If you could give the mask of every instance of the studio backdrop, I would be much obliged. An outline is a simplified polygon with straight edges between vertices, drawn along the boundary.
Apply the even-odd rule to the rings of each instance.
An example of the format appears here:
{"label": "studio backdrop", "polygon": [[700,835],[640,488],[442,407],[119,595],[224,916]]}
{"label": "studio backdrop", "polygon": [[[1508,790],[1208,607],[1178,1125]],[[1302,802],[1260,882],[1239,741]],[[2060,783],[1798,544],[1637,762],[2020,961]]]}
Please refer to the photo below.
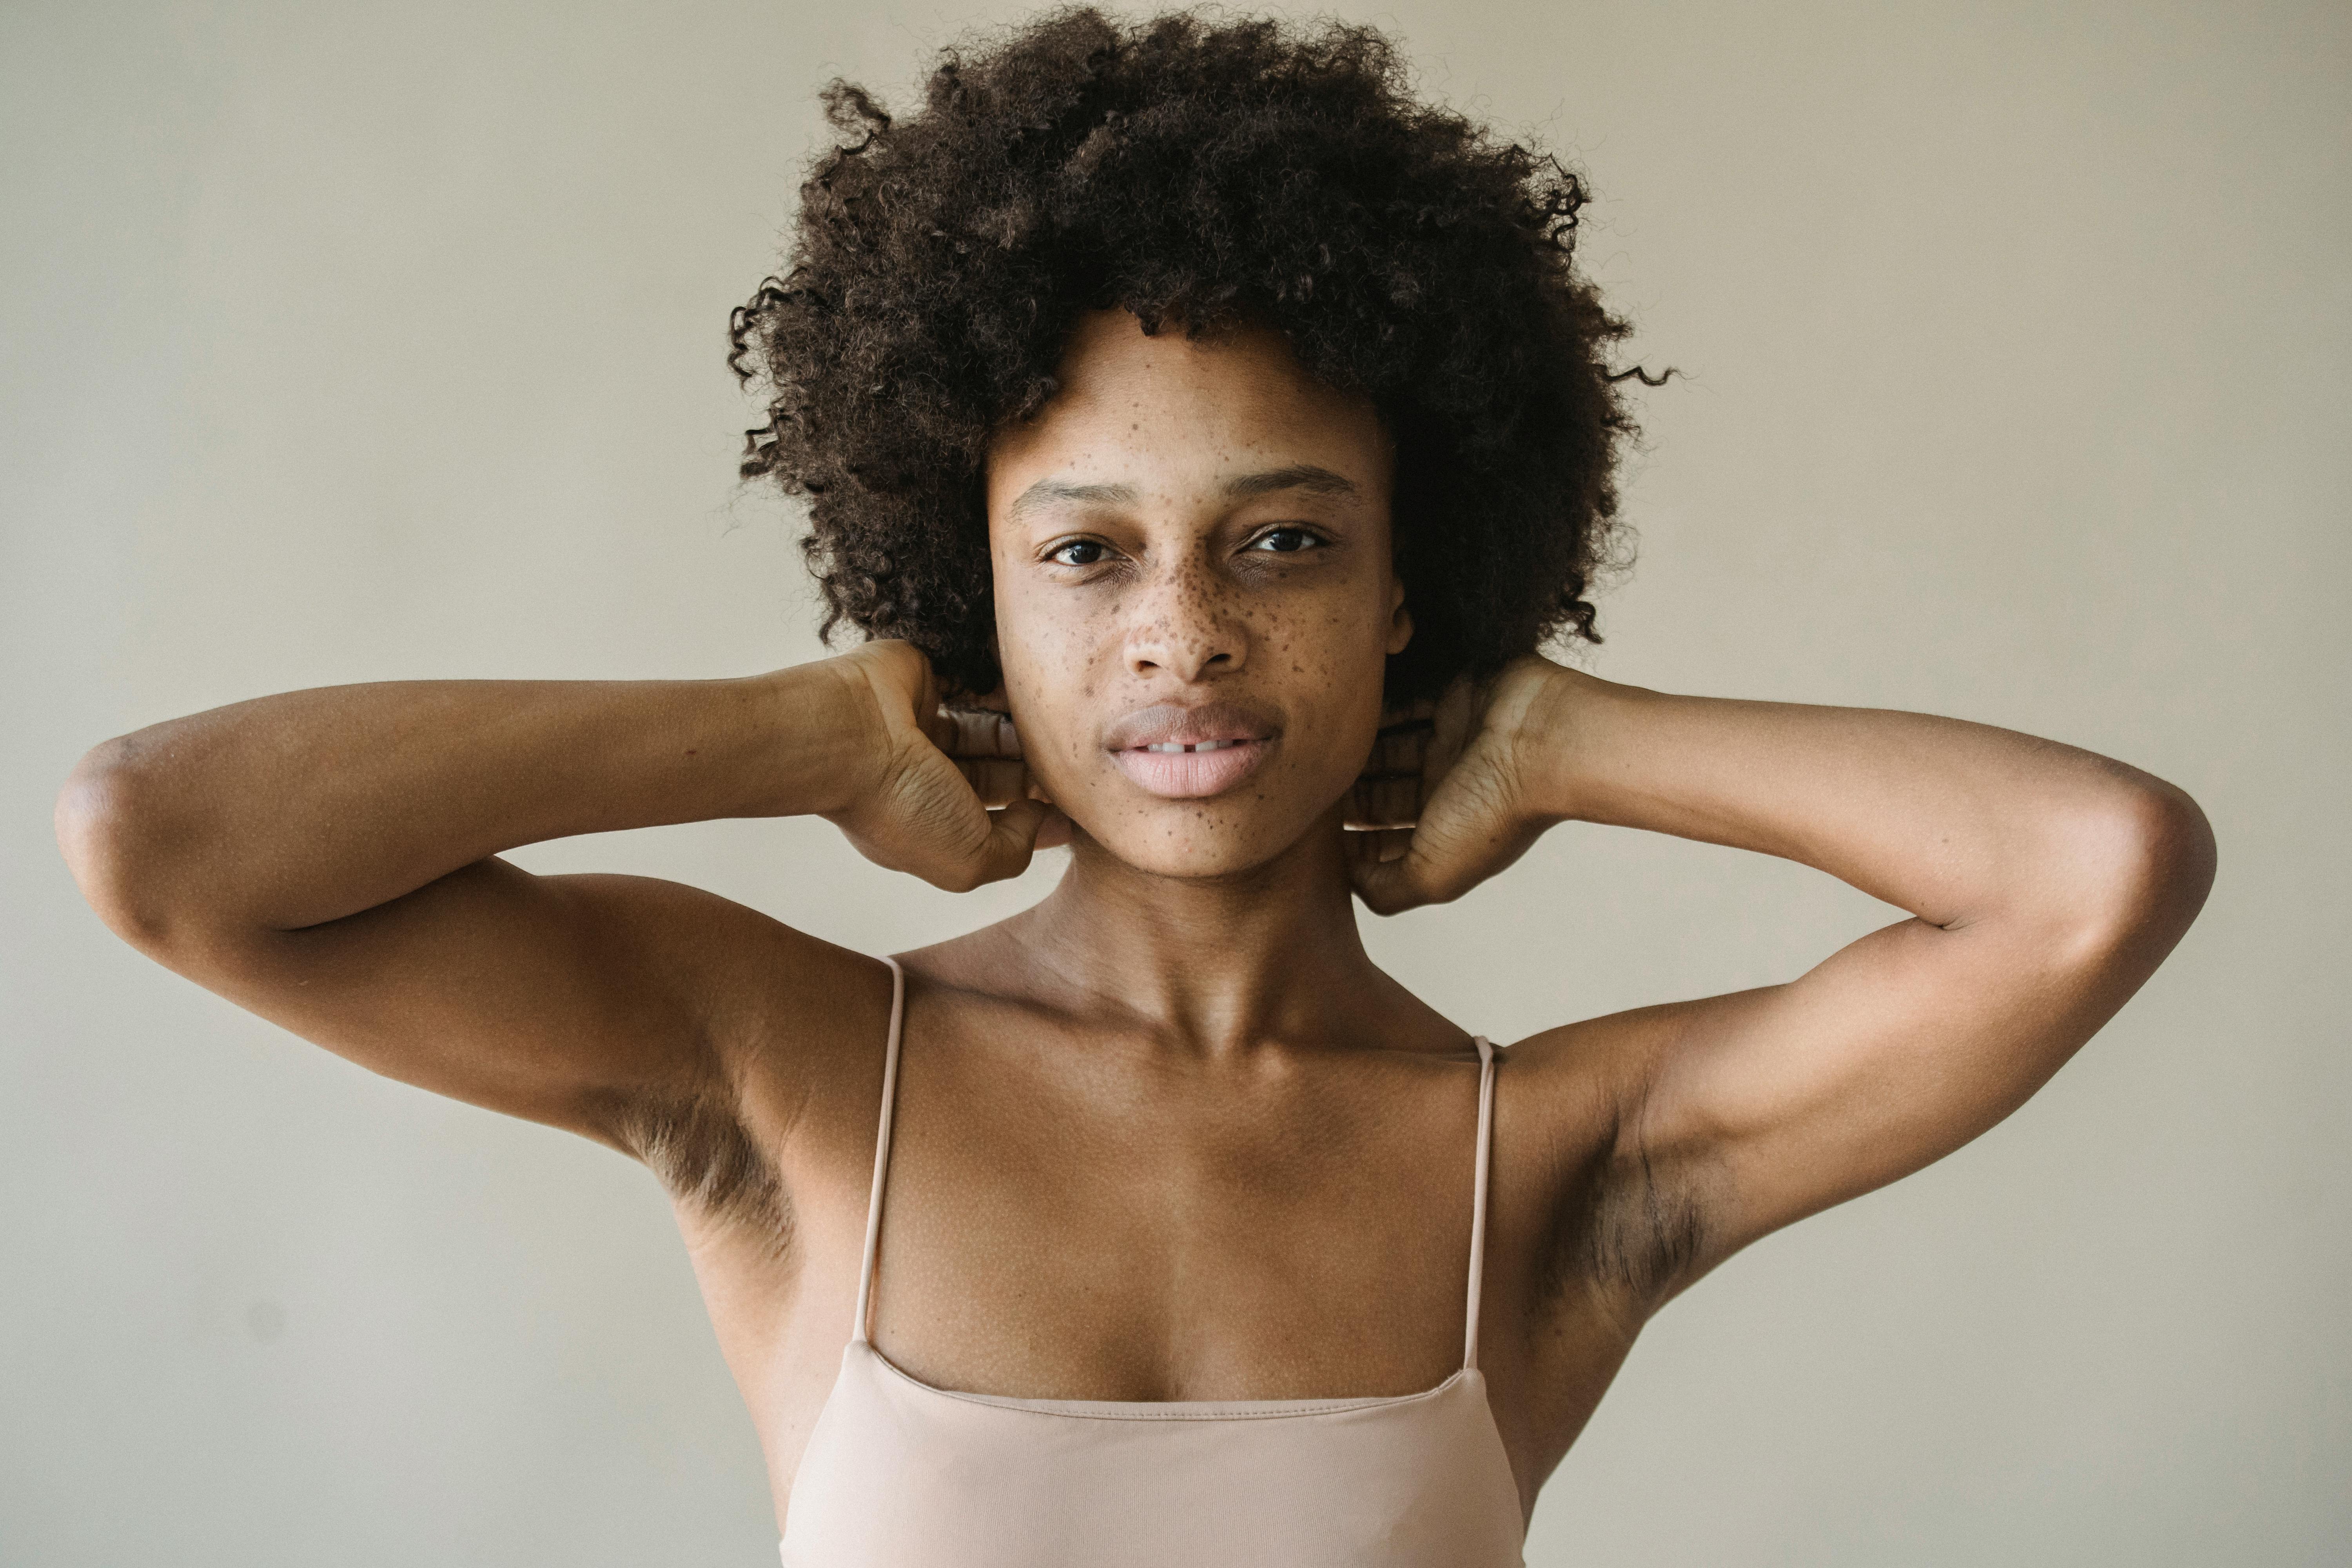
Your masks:
{"label": "studio backdrop", "polygon": [[[911,5],[10,1],[0,16],[0,1561],[10,1567],[772,1564],[776,1534],[752,1429],[721,1364],[661,1193],[643,1170],[599,1147],[368,1076],[142,960],[82,906],[49,836],[50,800],[84,747],[161,718],[280,689],[391,678],[735,676],[819,656],[793,509],[733,481],[748,405],[722,364],[726,317],[772,265],[836,73],[904,109],[939,45],[1011,12]],[[2315,1565],[2352,1560],[2352,1042],[2347,1030],[2352,553],[2352,11],[2338,4],[1399,2],[1341,12],[1391,30],[1431,96],[1548,145],[1591,177],[1583,263],[1637,328],[1627,356],[1684,374],[1635,398],[1644,435],[1624,479],[1639,563],[1602,598],[1596,673],[1667,690],[1924,710],[2043,734],[2132,762],[2189,790],[2215,824],[2222,868],[2205,914],[2145,990],[2021,1113],[1942,1164],[1751,1247],[1662,1314],[1541,1500],[1530,1565]],[[1798,865],[1663,837],[1571,826],[1460,904],[1365,923],[1374,956],[1462,1026],[1506,1040],[1576,1016],[1785,980],[1896,912]],[[1065,859],[961,898],[870,867],[820,820],[717,823],[536,847],[526,866],[647,872],[698,883],[868,952],[918,946],[1036,900]]]}

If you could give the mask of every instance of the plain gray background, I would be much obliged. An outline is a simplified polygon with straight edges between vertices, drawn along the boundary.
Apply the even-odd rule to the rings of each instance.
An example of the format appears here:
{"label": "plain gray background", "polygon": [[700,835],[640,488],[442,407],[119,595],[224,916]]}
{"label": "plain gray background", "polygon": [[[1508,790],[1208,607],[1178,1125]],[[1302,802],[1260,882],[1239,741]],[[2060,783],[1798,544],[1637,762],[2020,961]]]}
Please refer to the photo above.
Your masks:
{"label": "plain gray background", "polygon": [[[724,320],[772,263],[830,74],[867,81],[903,109],[934,47],[993,12],[901,4],[7,4],[0,5],[0,644],[7,685],[0,792],[0,1562],[18,1565],[772,1563],[775,1531],[751,1426],[718,1357],[662,1197],[640,1169],[594,1146],[375,1079],[242,1014],[120,946],[78,900],[48,834],[52,793],[82,748],[153,720],[283,688],[403,676],[727,676],[816,656],[790,511],[731,481],[746,407],[721,365]],[[1599,674],[1670,689],[1927,710],[2053,736],[2138,763],[2190,789],[2217,825],[2222,870],[2203,918],[2155,980],[2032,1105],[1934,1170],[1754,1247],[1661,1316],[1536,1511],[1530,1564],[2315,1564],[2352,1560],[2352,1110],[2347,1034],[2347,500],[2352,500],[2352,11],[2338,4],[1472,4],[1346,12],[1391,28],[1433,95],[1561,150],[1596,184],[1584,258],[1641,329],[1629,353],[1690,377],[1639,397],[1648,437],[1626,484],[1642,563],[1604,605]],[[1895,912],[1801,867],[1649,836],[1570,826],[1463,904],[1367,925],[1377,956],[1465,1026],[1507,1039],[1577,1016],[1785,979]],[[820,822],[712,824],[533,848],[528,865],[645,870],[699,882],[869,952],[913,946],[1034,900],[1056,869],[959,899],[866,866]]]}

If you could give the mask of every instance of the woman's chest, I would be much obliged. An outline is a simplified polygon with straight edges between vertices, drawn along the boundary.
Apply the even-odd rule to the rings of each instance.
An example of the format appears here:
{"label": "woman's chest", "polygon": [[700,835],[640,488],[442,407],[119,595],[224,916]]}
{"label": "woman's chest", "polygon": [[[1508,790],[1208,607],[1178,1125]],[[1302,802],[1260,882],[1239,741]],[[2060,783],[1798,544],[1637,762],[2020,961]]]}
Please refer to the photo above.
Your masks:
{"label": "woman's chest", "polygon": [[1108,1400],[1289,1398],[1400,1394],[1431,1387],[1461,1364],[1467,1306],[1475,1174],[1467,1150],[1439,1166],[1397,1159],[1391,1138],[1328,1126],[1313,1141],[1285,1140],[1259,1127],[1168,1127],[1158,1115],[1087,1131],[1042,1114],[1006,1149],[933,1126],[908,1116],[893,1155],[872,1289],[874,1342],[917,1375],[941,1386],[1006,1395]]}
{"label": "woman's chest", "polygon": [[1073,1057],[1055,1074],[1032,1073],[989,1052],[908,1051],[901,1061],[878,1206],[874,1204],[875,1128],[809,1128],[798,1144],[788,1266],[746,1263],[746,1247],[706,1235],[695,1248],[712,1316],[762,1432],[782,1493],[833,1383],[853,1323],[869,1218],[875,1223],[868,1327],[875,1347],[908,1374],[935,1388],[1016,1399],[1154,1401],[1371,1398],[1433,1389],[1463,1366],[1469,1337],[1474,1247],[1480,1255],[1480,1322],[1495,1420],[1522,1479],[1556,1462],[1562,1423],[1580,1426],[1590,1402],[1534,1388],[1602,1387],[1623,1350],[1607,1336],[1561,1331],[1551,1245],[1542,1215],[1558,1206],[1527,1152],[1490,1142],[1485,1233],[1479,1233],[1480,1064],[1440,1058],[1266,1061],[1251,1073],[1156,1068]]}

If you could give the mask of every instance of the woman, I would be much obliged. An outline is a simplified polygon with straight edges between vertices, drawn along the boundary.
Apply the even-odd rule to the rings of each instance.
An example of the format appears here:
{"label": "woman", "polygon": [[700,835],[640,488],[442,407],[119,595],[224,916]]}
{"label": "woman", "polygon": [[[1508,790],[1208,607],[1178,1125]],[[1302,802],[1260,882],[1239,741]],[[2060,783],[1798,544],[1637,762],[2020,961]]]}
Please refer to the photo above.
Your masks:
{"label": "woman", "polygon": [[[772,395],[744,467],[810,499],[812,555],[835,612],[869,639],[841,657],[741,679],[693,682],[413,682],[296,691],[153,726],[93,750],[60,801],[60,837],[89,900],[129,942],[243,1005],[385,1075],[600,1140],[643,1161],[667,1184],[723,1346],[766,1445],[788,1564],[1511,1564],[1534,1501],[1652,1312],[1751,1239],[1933,1162],[2018,1106],[2131,995],[2193,920],[2212,874],[2210,833],[2179,790],[2116,762],[2010,731],[1914,714],[1707,700],[1612,684],[1541,657],[1554,635],[1596,639],[1588,585],[1612,558],[1619,324],[1570,267],[1580,187],[1551,162],[1411,100],[1378,34],[1171,17],[1124,26],[1079,9],[940,64],[923,113],[899,123],[840,83],[827,102],[851,140],[812,174],[792,268],[737,315],[736,363]],[[1462,896],[1569,819],[1656,830],[1801,859],[1911,912],[1785,985],[1565,1024],[1502,1049],[1438,1016],[1370,965],[1351,900],[1385,913]],[[698,890],[643,879],[528,876],[499,854],[542,839],[664,822],[821,814],[879,864],[968,889],[1066,843],[1070,867],[1045,902],[1008,921],[893,961],[854,953]]]}

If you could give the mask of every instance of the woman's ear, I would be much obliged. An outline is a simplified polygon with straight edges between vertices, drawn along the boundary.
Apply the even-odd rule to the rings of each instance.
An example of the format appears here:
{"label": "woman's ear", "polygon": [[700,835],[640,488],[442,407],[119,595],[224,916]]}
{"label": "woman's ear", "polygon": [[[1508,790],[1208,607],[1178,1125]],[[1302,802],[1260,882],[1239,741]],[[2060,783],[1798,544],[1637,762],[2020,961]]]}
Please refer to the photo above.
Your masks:
{"label": "woman's ear", "polygon": [[1392,583],[1391,621],[1385,651],[1391,657],[1402,652],[1411,640],[1414,628],[1411,615],[1405,605],[1405,592],[1402,582]]}

